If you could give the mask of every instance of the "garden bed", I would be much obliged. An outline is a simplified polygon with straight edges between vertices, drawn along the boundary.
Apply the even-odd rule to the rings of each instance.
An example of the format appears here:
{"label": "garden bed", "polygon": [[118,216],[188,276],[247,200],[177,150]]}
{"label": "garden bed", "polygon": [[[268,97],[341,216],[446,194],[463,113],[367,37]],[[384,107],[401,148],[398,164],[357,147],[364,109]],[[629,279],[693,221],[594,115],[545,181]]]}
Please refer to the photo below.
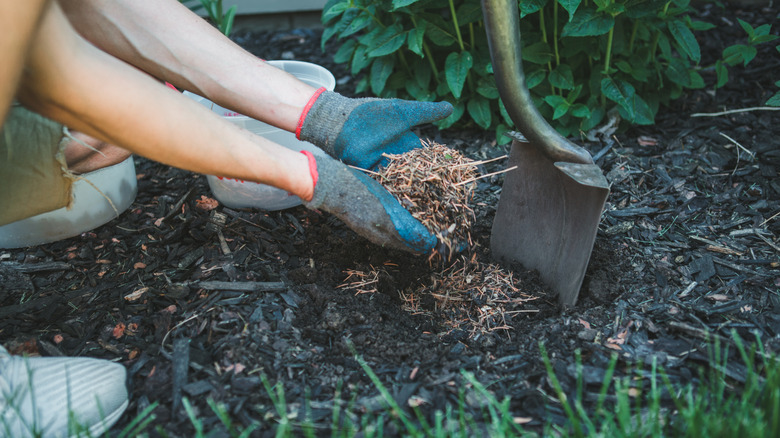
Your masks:
{"label": "garden bed", "polygon": [[[574,398],[578,377],[584,384],[582,399],[586,409],[593,408],[613,354],[617,359],[616,377],[632,375],[636,389],[648,388],[650,363],[661,365],[673,385],[696,381],[699,368],[713,366],[712,339],[731,346],[732,330],[750,342],[759,336],[767,353],[780,349],[780,178],[780,112],[754,110],[705,117],[696,114],[760,107],[776,90],[780,60],[773,45],[766,45],[748,68],[733,68],[726,88],[691,91],[660,112],[655,123],[586,143],[612,187],[578,304],[563,310],[534,273],[514,268],[507,290],[521,297],[499,323],[479,330],[425,293],[410,305],[407,295],[435,282],[442,268],[418,257],[373,246],[331,216],[299,207],[278,212],[210,208],[206,177],[137,158],[139,196],[127,211],[111,223],[75,238],[21,250],[0,250],[0,340],[11,352],[49,355],[93,356],[118,361],[127,367],[131,401],[119,429],[154,402],[154,424],[171,436],[193,436],[194,426],[178,399],[186,396],[207,431],[224,427],[206,400],[221,402],[238,428],[255,424],[263,435],[283,424],[329,435],[330,429],[387,410],[378,381],[404,410],[415,408],[430,422],[437,411],[462,407],[479,423],[486,398],[476,381],[499,400],[509,396],[512,416],[527,429],[538,430],[547,423],[564,424],[566,417],[544,364],[540,342],[564,391]],[[259,32],[234,35],[236,41],[264,59],[298,59],[325,65],[337,76],[337,90],[350,95],[348,72],[319,51],[319,32],[305,29],[281,33]],[[708,5],[699,18],[719,25],[702,44],[703,64],[713,61],[724,47],[743,36],[736,17],[755,25],[770,22],[777,33],[776,12],[769,8]],[[421,128],[420,136],[455,149],[472,159],[485,161],[507,154],[507,146],[496,146],[493,132]],[[474,207],[474,260],[490,264],[489,236],[503,175],[477,180]],[[738,382],[747,370],[736,354],[727,374]],[[268,392],[266,384],[283,388],[286,414],[279,415],[276,389]],[[352,289],[356,272],[372,274],[366,287]],[[479,166],[482,174],[503,170],[503,159]],[[462,297],[477,309],[484,304],[477,293]],[[385,433],[393,434],[398,423],[388,416]],[[486,273],[479,271],[473,281],[485,282]],[[708,84],[714,83],[714,72],[704,72]]]}

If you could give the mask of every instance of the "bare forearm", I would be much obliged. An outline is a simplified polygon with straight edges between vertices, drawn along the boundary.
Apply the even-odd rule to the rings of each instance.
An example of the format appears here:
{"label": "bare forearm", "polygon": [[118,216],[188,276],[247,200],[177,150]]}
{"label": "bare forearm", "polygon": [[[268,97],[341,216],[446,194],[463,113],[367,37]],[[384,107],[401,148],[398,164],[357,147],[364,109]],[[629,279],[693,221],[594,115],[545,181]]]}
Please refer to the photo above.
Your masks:
{"label": "bare forearm", "polygon": [[1,0],[0,5],[0,29],[3,29],[3,35],[0,39],[0,53],[3,57],[3,62],[0,62],[0,126],[2,126],[17,89],[30,45],[34,32],[47,2],[46,0],[30,0],[22,2],[15,0]]}
{"label": "bare forearm", "polygon": [[61,5],[77,31],[99,48],[159,78],[182,88],[199,94],[221,105],[292,132],[303,107],[315,90],[281,70],[272,67],[242,49],[176,0],[137,0],[133,1],[83,0],[60,0]]}
{"label": "bare forearm", "polygon": [[305,197],[312,188],[305,157],[238,128],[137,70],[91,46],[75,34],[56,4],[52,4],[34,41],[19,97],[22,102],[39,112],[71,127],[154,160],[197,172],[227,176],[269,184]]}

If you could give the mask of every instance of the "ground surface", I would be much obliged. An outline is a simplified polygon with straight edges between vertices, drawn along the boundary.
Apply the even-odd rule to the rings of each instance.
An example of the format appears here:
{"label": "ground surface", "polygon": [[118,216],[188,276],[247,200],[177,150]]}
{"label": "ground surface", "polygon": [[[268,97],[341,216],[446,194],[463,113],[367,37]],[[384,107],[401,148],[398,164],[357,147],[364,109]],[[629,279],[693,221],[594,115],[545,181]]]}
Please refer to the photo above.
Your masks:
{"label": "ground surface", "polygon": [[[689,382],[708,361],[705,334],[729,337],[732,330],[751,340],[758,334],[769,351],[780,348],[780,216],[780,113],[756,110],[715,117],[695,117],[691,114],[761,106],[775,92],[780,62],[774,47],[767,47],[749,67],[731,69],[731,83],[717,92],[695,90],[659,113],[656,126],[637,129],[585,146],[593,153],[612,186],[578,304],[562,310],[533,273],[515,270],[518,289],[537,299],[519,305],[504,329],[473,335],[468,326],[450,327],[445,316],[423,300],[416,315],[406,310],[398,294],[429,283],[433,271],[423,258],[380,249],[366,242],[334,218],[298,207],[280,212],[236,211],[221,206],[209,213],[198,206],[202,196],[211,196],[205,177],[138,159],[139,195],[129,210],[107,225],[78,237],[28,249],[0,251],[0,341],[12,351],[46,355],[92,356],[118,361],[127,367],[132,402],[120,426],[155,401],[156,424],[172,436],[191,436],[193,428],[176,399],[186,395],[209,430],[219,425],[206,399],[221,401],[239,426],[259,421],[264,434],[280,419],[262,382],[283,386],[289,418],[295,425],[305,419],[326,434],[332,423],[332,407],[351,404],[355,413],[383,410],[378,390],[361,369],[353,351],[364,358],[401,406],[419,405],[426,417],[455,403],[463,389],[467,408],[478,410],[483,402],[466,386],[461,370],[470,371],[498,397],[511,396],[513,414],[530,420],[529,428],[564,419],[541,360],[539,342],[543,342],[565,390],[573,389],[575,350],[580,350],[585,369],[586,405],[593,400],[612,354],[618,352],[620,366],[658,361],[675,382]],[[300,59],[319,63],[333,70],[344,93],[351,78],[319,50],[318,31],[236,34],[237,41],[265,59]],[[713,6],[702,10],[701,18],[719,26],[702,44],[705,59],[743,35],[734,18],[777,26],[776,11],[729,6],[724,12]],[[437,132],[426,127],[421,133],[479,160],[503,155],[507,149],[495,146],[489,133],[461,131]],[[503,176],[480,180],[476,198],[478,257],[489,260],[489,234]],[[350,271],[380,268],[379,293],[359,293],[341,288]],[[484,166],[484,173],[503,169],[500,161]],[[230,290],[248,286],[269,291]]]}

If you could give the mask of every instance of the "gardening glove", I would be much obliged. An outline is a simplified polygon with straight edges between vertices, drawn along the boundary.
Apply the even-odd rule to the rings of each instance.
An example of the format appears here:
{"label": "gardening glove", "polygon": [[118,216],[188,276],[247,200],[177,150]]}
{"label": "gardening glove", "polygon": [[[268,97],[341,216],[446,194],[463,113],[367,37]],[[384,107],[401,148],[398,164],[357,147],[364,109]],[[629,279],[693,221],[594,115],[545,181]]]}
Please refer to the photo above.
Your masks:
{"label": "gardening glove", "polygon": [[321,88],[310,99],[299,119],[296,135],[299,140],[308,141],[316,145],[332,156],[348,164],[366,169],[374,169],[388,161],[381,154],[401,154],[421,146],[421,140],[410,130],[414,126],[439,120],[449,116],[454,109],[449,102],[421,102],[396,99],[360,98],[348,98]]}
{"label": "gardening glove", "polygon": [[315,184],[312,200],[302,202],[309,209],[326,211],[338,217],[357,233],[378,245],[420,254],[431,252],[437,243],[437,238],[433,235],[417,220],[385,189],[376,181],[358,170],[353,169],[321,152],[300,151],[308,157],[310,171]]}

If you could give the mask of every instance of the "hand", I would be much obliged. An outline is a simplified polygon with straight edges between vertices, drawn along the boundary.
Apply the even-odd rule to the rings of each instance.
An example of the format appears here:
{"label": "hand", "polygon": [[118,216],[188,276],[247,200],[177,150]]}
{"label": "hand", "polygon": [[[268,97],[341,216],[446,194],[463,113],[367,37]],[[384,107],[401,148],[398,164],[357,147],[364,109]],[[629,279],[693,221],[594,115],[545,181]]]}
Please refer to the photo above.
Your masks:
{"label": "hand", "polygon": [[314,153],[302,151],[309,159],[310,170],[314,181],[314,193],[312,199],[303,203],[308,209],[320,209],[335,215],[360,235],[378,245],[420,254],[431,252],[437,242],[437,238],[433,235],[418,221],[386,190],[377,182],[360,171],[351,168],[319,151]]}
{"label": "hand", "polygon": [[410,129],[415,126],[440,120],[450,115],[454,109],[449,102],[423,102],[394,99],[361,98],[355,99],[320,89],[310,100],[300,118],[296,132],[298,139],[311,142],[321,148],[332,156],[352,165],[366,169],[374,169],[385,161],[382,154],[401,154],[421,146],[420,140]]}

